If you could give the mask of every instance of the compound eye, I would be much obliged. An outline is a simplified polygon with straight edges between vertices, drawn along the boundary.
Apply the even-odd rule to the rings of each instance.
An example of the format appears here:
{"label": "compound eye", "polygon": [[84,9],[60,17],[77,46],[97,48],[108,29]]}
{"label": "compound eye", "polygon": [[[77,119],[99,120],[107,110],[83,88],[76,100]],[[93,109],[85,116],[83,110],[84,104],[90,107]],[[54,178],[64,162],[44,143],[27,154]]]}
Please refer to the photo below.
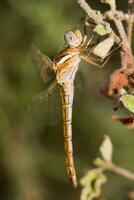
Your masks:
{"label": "compound eye", "polygon": [[79,44],[83,43],[82,42],[82,35],[80,31],[78,30],[76,30],[75,33],[76,39]]}
{"label": "compound eye", "polygon": [[76,37],[73,31],[67,31],[69,32],[65,32],[64,36],[67,44],[70,46],[75,46],[75,37]]}

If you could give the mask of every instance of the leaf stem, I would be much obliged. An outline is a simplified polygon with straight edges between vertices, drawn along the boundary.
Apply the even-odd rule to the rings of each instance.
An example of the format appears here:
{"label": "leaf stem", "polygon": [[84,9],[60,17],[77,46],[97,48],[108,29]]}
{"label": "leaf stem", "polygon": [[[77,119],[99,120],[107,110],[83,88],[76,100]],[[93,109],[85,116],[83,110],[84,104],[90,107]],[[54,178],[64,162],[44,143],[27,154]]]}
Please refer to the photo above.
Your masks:
{"label": "leaf stem", "polygon": [[107,162],[106,165],[105,170],[108,170],[120,175],[127,178],[128,179],[132,180],[133,182],[134,180],[134,173],[124,168],[118,166],[110,162]]}

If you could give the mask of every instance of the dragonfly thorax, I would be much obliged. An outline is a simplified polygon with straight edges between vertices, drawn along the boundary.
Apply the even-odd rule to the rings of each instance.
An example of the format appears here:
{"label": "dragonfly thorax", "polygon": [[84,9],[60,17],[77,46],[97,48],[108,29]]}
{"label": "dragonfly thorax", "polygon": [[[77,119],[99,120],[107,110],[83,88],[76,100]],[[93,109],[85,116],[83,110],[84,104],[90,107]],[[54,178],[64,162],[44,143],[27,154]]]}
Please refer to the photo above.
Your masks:
{"label": "dragonfly thorax", "polygon": [[64,82],[73,82],[73,81],[75,77],[76,71],[78,70],[78,66],[80,62],[81,58],[80,57],[80,52],[78,48],[71,48],[67,47],[54,59],[53,64],[53,69],[56,75],[57,82],[61,85]]}

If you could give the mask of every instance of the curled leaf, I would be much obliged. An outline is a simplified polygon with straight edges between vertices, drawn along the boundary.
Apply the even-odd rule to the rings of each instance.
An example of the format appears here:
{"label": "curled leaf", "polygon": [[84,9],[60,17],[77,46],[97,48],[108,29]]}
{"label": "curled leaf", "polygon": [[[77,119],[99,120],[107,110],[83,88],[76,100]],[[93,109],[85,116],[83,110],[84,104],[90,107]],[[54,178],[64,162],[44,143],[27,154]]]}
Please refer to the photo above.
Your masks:
{"label": "curled leaf", "polygon": [[105,59],[110,51],[110,50],[114,44],[114,38],[112,34],[110,36],[103,40],[104,41],[99,42],[99,44],[97,44],[93,50],[93,54],[94,54],[99,57],[103,59]]}
{"label": "curled leaf", "polygon": [[80,182],[83,187],[81,194],[81,198],[79,199],[84,200],[93,200],[91,199],[96,198],[100,196],[101,192],[101,188],[102,184],[104,184],[105,183],[107,179],[105,175],[103,174],[102,170],[98,168],[99,169],[94,169],[89,171],[81,180]]}
{"label": "curled leaf", "polygon": [[109,136],[105,136],[104,140],[101,146],[100,147],[100,152],[104,160],[110,162],[112,160],[113,148],[111,140]]}
{"label": "curled leaf", "polygon": [[134,95],[124,95],[120,97],[120,100],[127,109],[133,113],[134,113]]}

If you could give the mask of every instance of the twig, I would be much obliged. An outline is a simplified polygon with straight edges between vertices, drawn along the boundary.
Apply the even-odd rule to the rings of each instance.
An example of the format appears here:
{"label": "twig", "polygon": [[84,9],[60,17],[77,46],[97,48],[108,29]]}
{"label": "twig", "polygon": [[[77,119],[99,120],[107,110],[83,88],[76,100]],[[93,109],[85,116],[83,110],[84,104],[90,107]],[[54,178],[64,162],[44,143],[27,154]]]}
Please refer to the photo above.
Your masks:
{"label": "twig", "polygon": [[134,181],[134,173],[129,171],[128,170],[115,165],[116,164],[114,164],[110,162],[108,163],[106,163],[106,165],[105,169],[113,172],[120,175],[125,177],[133,181]]}
{"label": "twig", "polygon": [[89,16],[93,19],[96,24],[99,24],[103,22],[103,19],[101,14],[98,15],[98,13],[90,7],[88,3],[84,0],[77,0],[78,3],[81,7],[87,14]]}
{"label": "twig", "polygon": [[[111,11],[114,18],[113,21],[114,21],[120,35],[120,37],[122,40],[122,47],[123,51],[121,51],[121,58],[122,68],[124,69],[129,67],[133,67],[133,57],[129,44],[127,36],[120,17],[117,15],[116,14],[116,4],[112,3],[114,4],[111,4]],[[87,4],[85,0],[77,0],[77,1],[79,4],[87,14],[89,17],[93,19],[96,24],[104,24],[108,23],[103,20],[103,15],[99,12],[97,12],[90,7],[89,4]],[[118,43],[119,43],[120,39],[119,38],[111,28],[111,33],[113,34],[115,38],[115,42]],[[130,35],[129,37],[131,37]]]}
{"label": "twig", "polygon": [[[131,43],[128,41],[131,40],[131,33],[130,31],[133,31],[131,30],[130,29],[128,35],[129,33],[129,39],[128,38],[123,25],[121,20],[119,16],[116,15],[116,13],[117,11],[111,7],[111,12],[112,10],[114,18],[113,20],[117,28],[119,33],[122,40],[122,47],[123,51],[121,51],[121,60],[122,68],[125,69],[132,68],[134,64],[133,61],[133,57],[131,49],[129,44]],[[131,2],[133,1],[131,0],[130,0]]]}
{"label": "twig", "polygon": [[128,23],[127,33],[129,45],[131,46],[131,42],[132,40],[131,41],[132,36],[133,24],[133,16],[131,16]]}
{"label": "twig", "polygon": [[120,18],[116,13],[117,13],[116,9],[116,1],[115,4],[114,3],[115,6],[113,6],[111,6],[111,10],[113,14],[114,17],[113,20],[117,28],[119,33],[122,40],[122,44],[123,50],[127,51],[126,52],[130,51],[129,45],[128,42],[127,36],[125,32],[125,30],[123,26],[122,22]]}
{"label": "twig", "polygon": [[[123,13],[122,11],[118,11],[117,9],[116,14],[116,16],[120,18],[121,21],[128,21],[130,16],[129,15],[128,13]],[[114,18],[113,12],[110,10],[109,10],[105,12],[104,15],[104,19],[111,20],[115,19]],[[133,19],[134,21],[134,18]]]}
{"label": "twig", "polygon": [[131,46],[132,37],[133,23],[134,19],[133,12],[133,5],[134,1],[132,0],[128,0],[128,11],[129,17],[127,30],[127,34],[129,45]]}
{"label": "twig", "polygon": [[114,22],[117,28],[119,33],[122,40],[122,47],[123,51],[121,51],[121,68],[123,69],[132,68],[133,66],[133,57],[132,53],[128,40],[126,33],[121,20],[117,18],[114,18]]}
{"label": "twig", "polygon": [[[81,7],[91,19],[93,19],[96,25],[102,24],[107,26],[108,23],[107,22],[103,20],[103,16],[100,11],[93,10],[88,3],[84,0],[77,0],[78,3]],[[114,35],[115,41],[117,43],[121,42],[120,41],[120,38],[114,33],[110,26],[109,27],[110,32]]]}

